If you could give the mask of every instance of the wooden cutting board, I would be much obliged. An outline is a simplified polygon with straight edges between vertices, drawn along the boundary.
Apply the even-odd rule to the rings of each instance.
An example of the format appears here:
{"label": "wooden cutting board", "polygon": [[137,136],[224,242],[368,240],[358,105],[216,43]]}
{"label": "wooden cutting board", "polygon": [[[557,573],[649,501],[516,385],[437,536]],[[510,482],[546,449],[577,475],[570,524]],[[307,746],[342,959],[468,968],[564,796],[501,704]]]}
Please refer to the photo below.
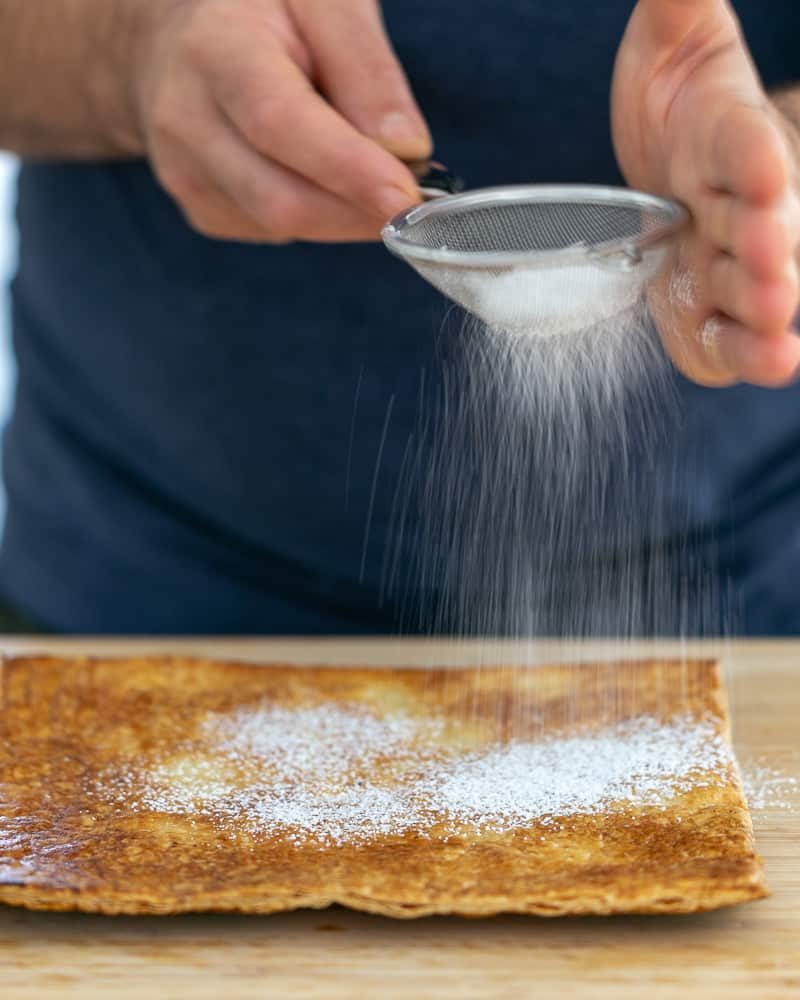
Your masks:
{"label": "wooden cutting board", "polygon": [[[402,923],[336,909],[261,918],[205,917],[128,919],[39,914],[0,908],[0,994],[3,998],[136,997],[183,998],[254,997],[340,998],[447,998],[592,997],[618,1000],[701,997],[707,1000],[798,1000],[800,996],[800,794],[782,793],[792,808],[752,808],[758,847],[765,859],[770,899],[702,916],[563,920],[507,918],[476,921],[442,918]],[[745,767],[769,767],[800,780],[800,643],[690,644],[690,655],[720,655],[725,663],[733,712],[735,745]],[[400,641],[251,641],[105,642],[28,640],[4,643],[4,651],[135,653],[180,651],[205,656],[305,662],[470,664],[481,657],[556,660],[566,652],[553,644],[486,647],[466,643],[440,644]],[[630,655],[674,655],[677,647],[659,642],[623,649]],[[582,652],[588,657],[621,654],[615,645],[593,644]]]}

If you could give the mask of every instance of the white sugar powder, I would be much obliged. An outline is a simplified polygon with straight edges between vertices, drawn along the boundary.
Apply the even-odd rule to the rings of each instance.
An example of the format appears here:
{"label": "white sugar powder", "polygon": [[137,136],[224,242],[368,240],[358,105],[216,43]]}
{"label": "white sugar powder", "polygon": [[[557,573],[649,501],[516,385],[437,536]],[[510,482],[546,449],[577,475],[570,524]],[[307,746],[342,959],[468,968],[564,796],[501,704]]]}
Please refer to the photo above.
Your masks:
{"label": "white sugar powder", "polygon": [[230,715],[210,716],[203,731],[225,757],[240,760],[258,760],[276,769],[285,780],[314,778],[318,781],[330,778],[339,779],[355,767],[372,768],[377,757],[400,754],[422,739],[432,740],[442,728],[430,719],[424,723],[399,715],[377,717],[356,706],[346,711],[323,706],[290,710],[281,708],[244,709]]}
{"label": "white sugar powder", "polygon": [[732,762],[729,748],[710,726],[693,724],[684,718],[664,726],[644,716],[591,735],[532,743],[511,744],[460,762],[450,772],[443,775],[438,790],[441,806],[448,814],[475,823],[489,822],[500,826],[523,825],[546,817],[593,813],[606,810],[613,803],[625,802],[637,806],[663,805],[678,792],[707,783]]}
{"label": "white sugar powder", "polygon": [[776,810],[792,810],[800,807],[800,780],[771,766],[751,764],[743,767],[742,772],[743,787],[750,809],[754,811]]}
{"label": "white sugar powder", "polygon": [[643,286],[641,275],[637,272],[585,264],[532,269],[519,269],[498,275],[469,274],[468,298],[470,309],[493,328],[529,335],[557,335],[583,329],[608,320],[633,306],[640,296]]}
{"label": "white sugar powder", "polygon": [[683,310],[688,310],[696,307],[698,296],[698,283],[695,274],[688,270],[676,267],[672,273],[669,286],[670,298],[670,303]]}
{"label": "white sugar powder", "polygon": [[96,792],[138,811],[206,817],[219,827],[253,836],[338,844],[364,842],[409,831],[429,836],[435,823],[439,836],[466,826],[511,830],[536,823],[551,825],[568,816],[661,808],[682,791],[717,780],[734,766],[731,751],[709,723],[679,717],[664,725],[649,716],[633,719],[595,733],[491,746],[466,752],[441,739],[442,727],[435,719],[417,720],[397,714],[382,718],[358,708],[323,706],[293,710],[264,707],[208,718],[199,744],[183,747],[182,755],[140,766],[130,764],[110,770]]}

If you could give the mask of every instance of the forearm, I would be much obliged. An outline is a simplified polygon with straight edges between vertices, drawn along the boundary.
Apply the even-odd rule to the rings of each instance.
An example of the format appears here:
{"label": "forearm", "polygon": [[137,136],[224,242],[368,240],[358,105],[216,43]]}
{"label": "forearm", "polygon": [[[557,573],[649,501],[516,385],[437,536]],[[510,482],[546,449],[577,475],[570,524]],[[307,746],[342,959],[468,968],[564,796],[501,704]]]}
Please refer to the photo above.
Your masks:
{"label": "forearm", "polygon": [[130,67],[140,31],[142,7],[160,0],[0,0],[0,148],[31,157],[88,158],[138,155],[142,150],[133,105]]}

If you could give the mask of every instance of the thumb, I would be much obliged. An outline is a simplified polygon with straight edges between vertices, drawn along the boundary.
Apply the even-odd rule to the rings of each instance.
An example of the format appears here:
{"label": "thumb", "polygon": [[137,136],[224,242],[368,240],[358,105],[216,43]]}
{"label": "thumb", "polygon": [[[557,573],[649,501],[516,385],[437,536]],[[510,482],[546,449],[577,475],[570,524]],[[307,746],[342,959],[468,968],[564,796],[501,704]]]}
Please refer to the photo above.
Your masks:
{"label": "thumb", "polygon": [[728,0],[640,0],[638,6],[645,18],[653,42],[659,47],[664,46],[673,47],[681,42],[686,36],[700,28],[710,33],[723,26],[728,28],[735,23],[735,16]]}
{"label": "thumb", "polygon": [[402,69],[386,35],[377,0],[293,0],[290,6],[298,28],[311,52],[315,81],[329,102],[360,131],[376,141],[399,158],[408,161],[430,157],[432,149],[430,134]]}

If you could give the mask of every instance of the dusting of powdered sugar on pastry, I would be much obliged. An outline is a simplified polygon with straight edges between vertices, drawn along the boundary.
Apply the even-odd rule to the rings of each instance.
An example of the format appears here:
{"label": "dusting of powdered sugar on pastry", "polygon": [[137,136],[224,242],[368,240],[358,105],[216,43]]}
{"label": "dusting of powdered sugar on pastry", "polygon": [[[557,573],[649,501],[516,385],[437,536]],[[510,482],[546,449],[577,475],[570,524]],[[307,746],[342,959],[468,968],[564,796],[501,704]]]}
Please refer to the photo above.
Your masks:
{"label": "dusting of powdered sugar on pastry", "polygon": [[733,753],[712,722],[681,715],[665,723],[649,716],[636,717],[602,729],[470,748],[443,738],[443,722],[400,714],[376,715],[357,705],[324,704],[293,709],[264,704],[206,717],[197,744],[179,748],[167,759],[122,762],[103,776],[93,792],[137,812],[178,815],[211,822],[216,828],[253,837],[334,845],[367,843],[376,839],[409,834],[446,836],[468,827],[504,832],[537,825],[556,828],[563,818],[664,808],[678,796],[698,787],[729,779],[734,768]]}

